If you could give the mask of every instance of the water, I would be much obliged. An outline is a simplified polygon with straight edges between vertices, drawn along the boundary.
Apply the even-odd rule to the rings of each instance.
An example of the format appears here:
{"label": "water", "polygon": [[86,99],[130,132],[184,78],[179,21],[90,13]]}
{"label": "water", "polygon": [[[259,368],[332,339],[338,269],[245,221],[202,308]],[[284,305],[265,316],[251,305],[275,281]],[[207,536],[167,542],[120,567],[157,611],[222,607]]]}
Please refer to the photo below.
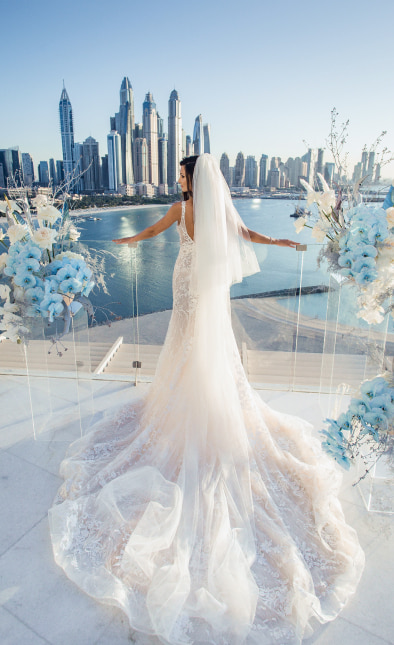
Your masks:
{"label": "water", "polygon": [[[294,210],[296,201],[284,200],[241,199],[234,202],[237,209],[247,226],[251,229],[276,238],[289,238],[308,245],[308,252],[302,253],[292,249],[268,245],[254,244],[261,272],[244,280],[241,284],[232,286],[231,297],[298,287],[300,283],[300,274],[302,269],[302,286],[328,284],[328,276],[325,270],[317,270],[316,259],[321,246],[310,244],[311,238],[308,229],[297,235],[294,226],[294,219],[289,216]],[[83,220],[77,225],[81,233],[80,241],[91,250],[108,251],[105,255],[105,274],[108,295],[96,287],[90,296],[94,305],[108,306],[120,316],[129,318],[135,311],[135,299],[133,293],[135,282],[131,258],[132,252],[128,247],[113,244],[110,240],[135,234],[164,216],[168,209],[168,204],[149,207],[114,211],[100,211],[96,216],[102,219],[95,221]],[[143,314],[172,308],[172,272],[179,248],[179,238],[175,224],[169,229],[157,237],[139,243],[136,258],[138,290],[138,311]],[[98,319],[104,319],[102,313]]]}

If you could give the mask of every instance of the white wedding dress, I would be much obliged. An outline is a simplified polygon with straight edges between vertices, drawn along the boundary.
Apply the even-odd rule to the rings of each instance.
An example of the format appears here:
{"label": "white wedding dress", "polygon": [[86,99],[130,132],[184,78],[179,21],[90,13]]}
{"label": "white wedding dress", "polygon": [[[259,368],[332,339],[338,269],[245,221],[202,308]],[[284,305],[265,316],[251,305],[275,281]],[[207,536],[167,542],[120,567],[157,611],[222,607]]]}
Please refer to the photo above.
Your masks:
{"label": "white wedding dress", "polygon": [[225,301],[228,329],[222,358],[226,363],[220,383],[215,378],[217,365],[195,324],[199,303],[190,279],[195,244],[186,231],[183,202],[182,217],[179,227],[180,249],[173,276],[173,313],[153,384],[138,403],[124,407],[117,414],[71,445],[60,469],[65,479],[49,515],[55,560],[83,591],[100,601],[121,607],[128,617],[137,643],[237,645],[294,645],[311,632],[309,621],[312,616],[323,622],[334,619],[356,587],[363,568],[364,557],[353,529],[346,525],[337,497],[341,475],[310,434],[310,427],[301,419],[272,411],[247,382],[231,328],[228,292],[216,294]]}

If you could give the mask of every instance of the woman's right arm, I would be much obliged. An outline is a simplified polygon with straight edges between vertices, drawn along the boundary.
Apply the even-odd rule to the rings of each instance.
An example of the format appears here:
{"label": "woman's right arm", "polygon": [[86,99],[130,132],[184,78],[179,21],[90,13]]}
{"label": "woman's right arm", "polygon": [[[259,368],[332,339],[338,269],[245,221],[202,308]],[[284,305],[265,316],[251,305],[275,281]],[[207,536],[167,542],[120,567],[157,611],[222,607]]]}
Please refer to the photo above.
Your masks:
{"label": "woman's right arm", "polygon": [[127,244],[141,241],[158,235],[170,227],[175,221],[179,222],[181,215],[181,202],[177,202],[171,206],[166,215],[153,225],[148,227],[134,236],[112,240],[117,244]]}

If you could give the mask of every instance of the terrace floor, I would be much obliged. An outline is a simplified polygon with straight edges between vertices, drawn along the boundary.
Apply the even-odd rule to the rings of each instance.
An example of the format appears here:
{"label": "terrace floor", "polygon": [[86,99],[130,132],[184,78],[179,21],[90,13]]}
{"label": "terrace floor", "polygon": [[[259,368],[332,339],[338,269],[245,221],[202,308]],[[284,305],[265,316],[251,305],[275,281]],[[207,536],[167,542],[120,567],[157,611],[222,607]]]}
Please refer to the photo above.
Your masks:
{"label": "terrace floor", "polygon": [[[75,407],[75,384],[71,379],[51,378],[52,417],[46,422],[57,423],[60,419],[64,428],[70,423],[70,432],[33,435],[29,395],[34,402],[41,398],[44,406],[48,384],[39,378],[31,378],[30,393],[25,376],[0,376],[1,412],[2,426],[0,430],[1,522],[0,549],[0,644],[7,645],[124,645],[134,642],[127,621],[120,610],[98,604],[80,591],[54,563],[49,536],[47,513],[61,481],[58,475],[58,468],[69,442],[78,435],[74,411],[86,411],[93,400],[95,413],[106,411],[111,407],[132,400],[148,386],[140,384],[136,389],[126,382],[101,380],[79,385],[79,407]],[[358,591],[337,620],[322,627],[306,642],[312,645],[330,645],[337,643],[348,645],[394,645],[393,591],[394,587],[394,516],[367,512],[358,490],[352,483],[356,476],[354,472],[344,476],[341,499],[348,522],[356,529],[366,554],[366,566]],[[263,390],[259,395],[275,409],[302,416],[313,424],[317,433],[334,402],[328,394],[304,393]],[[344,396],[340,404],[347,403]]]}

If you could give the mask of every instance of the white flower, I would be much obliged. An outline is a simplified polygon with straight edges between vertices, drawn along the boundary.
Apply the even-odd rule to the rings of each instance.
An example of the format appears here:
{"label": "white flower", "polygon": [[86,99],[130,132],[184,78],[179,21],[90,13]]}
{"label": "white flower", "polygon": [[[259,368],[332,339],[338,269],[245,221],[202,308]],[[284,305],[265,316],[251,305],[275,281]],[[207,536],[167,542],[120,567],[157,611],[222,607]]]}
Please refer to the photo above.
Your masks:
{"label": "white flower", "polygon": [[390,228],[394,227],[394,207],[390,207],[386,209],[387,222],[389,228]]}
{"label": "white flower", "polygon": [[301,216],[296,219],[294,223],[296,231],[297,235],[298,234],[302,231],[307,220],[306,217]]}
{"label": "white flower", "polygon": [[7,263],[8,258],[8,254],[6,253],[2,253],[0,256],[0,271],[2,271],[6,265]]}
{"label": "white flower", "polygon": [[315,225],[312,230],[312,237],[317,240],[316,241],[320,243],[324,241],[326,237],[327,227],[325,227],[322,221],[318,221]]}
{"label": "white flower", "polygon": [[0,240],[3,240],[4,238],[4,233],[3,229],[0,228]]}
{"label": "white flower", "polygon": [[2,213],[6,213],[7,209],[7,202],[5,201],[0,201],[0,212]]}
{"label": "white flower", "polygon": [[384,308],[378,305],[375,309],[371,308],[367,308],[358,312],[357,316],[363,319],[369,324],[377,324],[381,323],[384,319]]}
{"label": "white flower", "polygon": [[54,206],[50,205],[46,205],[37,207],[37,219],[41,222],[44,220],[49,223],[54,224],[57,220],[61,218],[61,214]]}
{"label": "white flower", "polygon": [[32,198],[32,203],[35,208],[38,209],[42,207],[47,205],[48,201],[48,199],[46,195],[38,194],[33,200]]}
{"label": "white flower", "polygon": [[76,241],[80,237],[80,233],[72,224],[69,229],[69,234],[71,242],[72,241]]}
{"label": "white flower", "polygon": [[336,199],[334,190],[329,190],[318,195],[320,196],[316,200],[318,204],[319,209],[325,212],[323,213],[329,214],[332,208],[334,208],[336,204]]}
{"label": "white flower", "polygon": [[309,183],[304,180],[300,178],[300,183],[303,185],[307,192],[307,205],[311,205],[314,202],[318,202],[319,196],[320,198],[321,193],[317,191],[314,191],[312,187],[309,184]]}
{"label": "white flower", "polygon": [[39,247],[44,249],[51,250],[53,244],[56,238],[57,234],[57,230],[45,227],[41,227],[33,233],[33,240]]}
{"label": "white flower", "polygon": [[[1,298],[8,301],[9,299],[10,288],[8,285],[0,284],[0,298]],[[2,254],[5,255],[7,254]]]}
{"label": "white flower", "polygon": [[14,298],[17,301],[23,301],[24,299],[25,292],[24,288],[17,285],[15,285],[14,288],[13,292]]}
{"label": "white flower", "polygon": [[330,189],[326,181],[321,173],[317,173],[317,175],[322,185],[323,189],[323,191],[328,192],[330,191]]}
{"label": "white flower", "polygon": [[84,259],[83,255],[69,251],[65,251],[55,256],[55,260],[61,260],[65,257],[69,258],[70,259]]}
{"label": "white flower", "polygon": [[19,305],[18,305],[14,303],[6,302],[3,307],[3,308],[5,312],[16,313],[19,311]]}
{"label": "white flower", "polygon": [[7,230],[7,234],[9,238],[10,242],[11,245],[20,240],[27,234],[28,230],[26,225],[17,224],[10,226]]}

